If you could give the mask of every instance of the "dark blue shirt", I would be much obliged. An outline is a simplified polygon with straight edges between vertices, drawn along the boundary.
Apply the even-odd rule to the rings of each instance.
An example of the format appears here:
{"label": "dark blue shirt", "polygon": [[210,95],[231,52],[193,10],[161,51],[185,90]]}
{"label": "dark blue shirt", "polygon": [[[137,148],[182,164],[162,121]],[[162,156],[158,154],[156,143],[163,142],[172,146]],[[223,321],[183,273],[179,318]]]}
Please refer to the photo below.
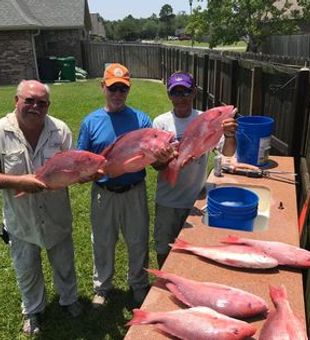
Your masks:
{"label": "dark blue shirt", "polygon": [[[125,107],[125,109],[119,112],[108,112],[102,108],[99,109],[89,114],[82,122],[77,143],[77,148],[80,150],[85,150],[99,154],[101,152],[109,145],[113,143],[119,135],[142,128],[147,128],[152,127],[152,123],[149,117],[143,112],[130,107]],[[145,178],[145,170],[133,173],[128,173],[118,177],[113,178],[109,178],[106,176],[102,177],[98,182],[113,185],[125,185],[137,183]]]}

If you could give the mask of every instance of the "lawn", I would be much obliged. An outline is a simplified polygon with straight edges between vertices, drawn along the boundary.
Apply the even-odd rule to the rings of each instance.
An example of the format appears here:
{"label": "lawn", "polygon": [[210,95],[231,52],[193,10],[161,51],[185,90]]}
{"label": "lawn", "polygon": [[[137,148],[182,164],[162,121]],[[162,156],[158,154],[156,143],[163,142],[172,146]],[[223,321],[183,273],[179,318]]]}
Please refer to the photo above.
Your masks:
{"label": "lawn", "polygon": [[[103,311],[99,312],[92,310],[90,303],[93,294],[92,285],[92,258],[90,238],[89,208],[90,184],[71,186],[70,192],[74,218],[74,238],[79,294],[85,307],[85,313],[78,319],[72,320],[60,309],[53,285],[49,268],[47,264],[45,252],[43,252],[44,262],[44,271],[47,284],[48,304],[46,312],[42,339],[122,339],[126,332],[125,322],[132,317],[126,307],[128,298],[126,277],[127,263],[126,249],[122,238],[118,244],[116,260],[116,271],[114,281],[116,290],[110,302]],[[103,97],[101,92],[99,80],[88,80],[90,81],[56,85],[51,85],[51,102],[50,113],[66,122],[73,131],[75,141],[79,130],[80,122],[86,114],[103,105]],[[20,333],[22,323],[20,311],[20,294],[17,288],[8,248],[0,239],[0,256],[1,270],[0,293],[0,339],[22,339],[23,337]],[[133,84],[128,100],[128,104],[138,108],[149,114],[153,118],[160,113],[167,111],[170,107],[164,86],[159,82],[136,80]],[[15,87],[0,87],[0,112],[2,116],[13,110],[14,102]],[[147,179],[151,222],[150,228],[152,235],[154,214],[154,193],[156,181],[156,171],[149,167]],[[156,266],[153,241],[151,237],[150,246],[151,268]]]}
{"label": "lawn", "polygon": [[[216,50],[223,50],[239,52],[245,52],[246,50],[246,43],[242,41],[239,42],[234,44],[228,45],[220,45],[213,48]],[[192,45],[192,41],[190,40],[181,40],[183,41],[175,40],[170,40],[168,41],[163,41],[162,43],[164,44],[178,46],[182,46],[191,47]],[[199,48],[209,48],[209,44],[206,42],[199,42],[195,41],[193,46]]]}

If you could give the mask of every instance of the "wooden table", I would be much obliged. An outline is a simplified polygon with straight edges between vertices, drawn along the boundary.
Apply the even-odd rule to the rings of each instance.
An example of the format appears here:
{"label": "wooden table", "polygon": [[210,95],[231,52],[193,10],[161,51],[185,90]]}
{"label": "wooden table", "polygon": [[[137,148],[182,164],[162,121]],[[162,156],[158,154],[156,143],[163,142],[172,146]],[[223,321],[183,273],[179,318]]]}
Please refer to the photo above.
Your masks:
{"label": "wooden table", "polygon": [[[242,176],[226,174],[222,177],[216,177],[211,173],[208,179],[208,183],[221,184],[225,183],[250,186],[262,186],[270,189],[270,216],[268,228],[263,231],[244,232],[221,228],[210,227],[202,223],[202,216],[189,216],[187,223],[193,227],[182,229],[179,237],[197,246],[216,245],[225,236],[232,234],[255,239],[280,241],[299,246],[299,237],[297,223],[297,209],[295,185],[282,182],[267,178],[250,178]],[[268,286],[284,284],[286,286],[291,306],[296,315],[305,320],[304,298],[301,271],[284,267],[266,270],[248,270],[219,265],[213,262],[205,261],[201,258],[190,253],[183,253],[175,251],[171,251],[162,269],[175,274],[199,281],[210,281],[229,285],[246,290],[264,298],[272,311],[274,307],[269,296]],[[155,281],[141,308],[148,311],[168,311],[182,308],[171,297],[171,293],[163,287],[162,283]],[[153,325],[131,326],[125,338],[127,340],[152,339],[157,340],[170,338],[157,331]],[[278,165],[274,169],[294,172],[293,157],[270,157]],[[258,338],[264,319],[254,319],[249,321],[258,328],[254,338]],[[205,199],[196,201],[195,206],[199,208],[205,205]]]}

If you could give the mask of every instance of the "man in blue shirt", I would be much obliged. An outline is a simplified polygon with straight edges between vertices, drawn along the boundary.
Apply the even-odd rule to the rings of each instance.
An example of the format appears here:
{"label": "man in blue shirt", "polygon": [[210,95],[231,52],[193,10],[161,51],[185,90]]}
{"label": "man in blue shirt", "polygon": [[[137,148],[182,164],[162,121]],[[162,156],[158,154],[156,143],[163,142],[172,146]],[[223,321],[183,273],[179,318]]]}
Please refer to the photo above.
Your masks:
{"label": "man in blue shirt", "polygon": [[[149,222],[148,215],[146,189],[144,178],[146,174],[145,170],[132,173],[127,173],[116,178],[102,177],[93,183],[91,197],[91,212],[92,238],[94,265],[94,276],[93,276],[95,295],[93,299],[93,307],[103,306],[112,287],[112,280],[114,272],[115,250],[120,228],[124,237],[127,246],[129,259],[128,282],[133,294],[134,305],[139,306],[143,301],[149,288],[147,272],[143,269],[148,267],[148,241],[149,233],[148,226]],[[89,114],[82,123],[78,140],[78,149],[99,153],[106,147],[114,142],[117,137],[134,130],[152,127],[152,122],[146,114],[133,108],[126,106],[126,101],[130,88],[129,70],[121,64],[110,64],[105,71],[102,84],[102,90],[106,100],[105,106]],[[165,150],[159,158],[166,159],[170,157],[171,150]]]}

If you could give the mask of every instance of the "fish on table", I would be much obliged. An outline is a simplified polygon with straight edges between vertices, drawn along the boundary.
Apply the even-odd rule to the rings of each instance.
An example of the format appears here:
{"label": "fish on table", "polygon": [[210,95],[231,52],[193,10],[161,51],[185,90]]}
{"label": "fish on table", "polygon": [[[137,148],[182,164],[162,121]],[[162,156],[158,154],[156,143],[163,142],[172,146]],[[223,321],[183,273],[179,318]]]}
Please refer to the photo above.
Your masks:
{"label": "fish on table", "polygon": [[226,119],[234,116],[236,111],[232,105],[225,106],[221,106],[210,109],[200,114],[189,124],[185,130],[178,147],[179,156],[170,162],[165,170],[163,170],[161,176],[168,181],[171,186],[175,186],[180,170],[193,160],[198,158],[208,151],[212,150],[219,142],[223,134],[222,122]]}
{"label": "fish on table", "polygon": [[268,311],[268,307],[264,299],[246,291],[229,286],[212,282],[201,282],[185,278],[178,275],[155,269],[146,269],[149,273],[153,274],[157,277],[166,281],[165,285],[175,297],[186,305],[191,307],[200,306],[205,306],[213,309],[220,313],[236,318],[245,318],[252,317],[259,314],[264,314]]}
{"label": "fish on table", "polygon": [[278,287],[270,286],[269,290],[270,296],[275,306],[275,310],[270,313],[267,318],[261,330],[259,340],[306,340],[308,339],[305,328],[303,324],[299,319],[293,312],[289,303],[286,289],[284,285]]}
{"label": "fish on table", "polygon": [[278,261],[274,258],[268,255],[260,249],[251,246],[245,245],[230,245],[208,246],[200,247],[202,246],[195,246],[185,241],[180,239],[176,239],[174,243],[169,245],[172,247],[172,250],[184,250],[225,265],[241,268],[245,268],[262,269],[273,268],[278,266]]}
{"label": "fish on table", "polygon": [[128,326],[132,325],[153,324],[160,330],[181,339],[188,340],[240,340],[255,334],[256,328],[252,325],[244,321],[239,320],[223,315],[208,307],[194,307],[192,308],[175,310],[166,312],[149,312],[144,310],[136,309],[133,310],[133,319],[127,323]]}
{"label": "fish on table", "polygon": [[268,255],[274,258],[278,261],[279,265],[285,265],[295,267],[310,268],[310,253],[308,250],[295,246],[281,242],[273,241],[257,240],[245,238],[241,238],[233,235],[228,236],[220,241],[227,244],[244,245],[252,246],[263,251]]}
{"label": "fish on table", "polygon": [[174,137],[174,133],[154,128],[144,128],[142,129],[135,130],[120,136],[115,142],[104,149],[100,154],[108,160],[105,164],[104,170],[107,175],[112,178],[117,177],[125,173],[134,172],[144,169],[147,166],[155,162],[157,159],[156,155],[163,149],[168,148]]}

